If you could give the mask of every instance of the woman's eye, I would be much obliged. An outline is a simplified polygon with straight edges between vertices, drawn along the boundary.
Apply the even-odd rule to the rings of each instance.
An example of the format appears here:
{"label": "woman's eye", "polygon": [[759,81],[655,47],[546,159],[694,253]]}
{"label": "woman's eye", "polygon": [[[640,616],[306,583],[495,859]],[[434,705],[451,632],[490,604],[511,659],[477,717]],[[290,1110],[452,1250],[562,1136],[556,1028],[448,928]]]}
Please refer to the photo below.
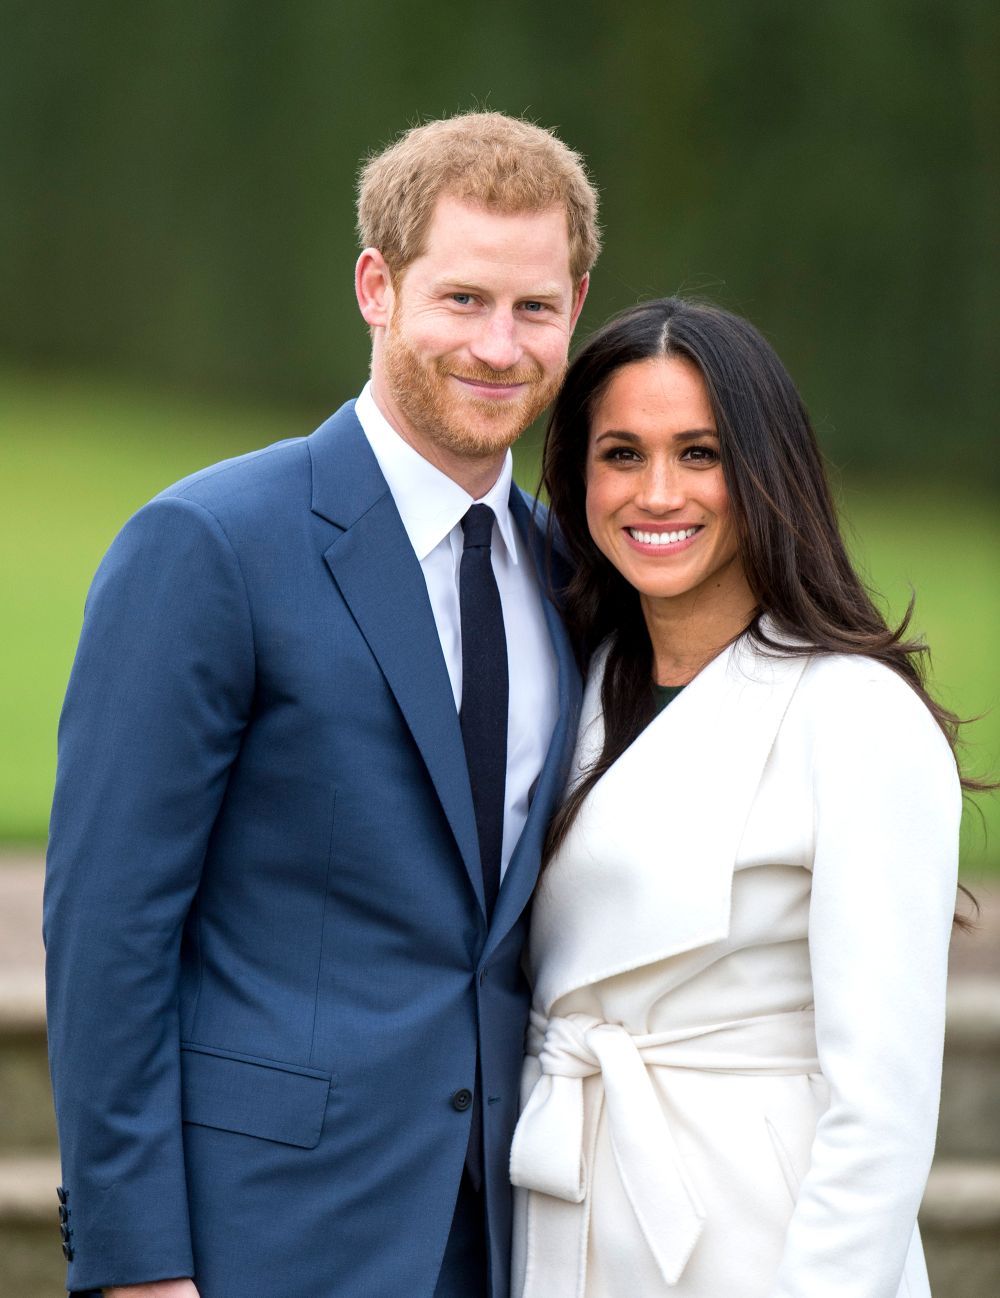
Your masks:
{"label": "woman's eye", "polygon": [[608,448],[602,455],[602,459],[607,462],[632,462],[638,458],[637,454],[633,449],[624,446]]}
{"label": "woman's eye", "polygon": [[716,463],[719,459],[719,452],[714,448],[710,446],[693,446],[686,449],[682,458],[699,463]]}

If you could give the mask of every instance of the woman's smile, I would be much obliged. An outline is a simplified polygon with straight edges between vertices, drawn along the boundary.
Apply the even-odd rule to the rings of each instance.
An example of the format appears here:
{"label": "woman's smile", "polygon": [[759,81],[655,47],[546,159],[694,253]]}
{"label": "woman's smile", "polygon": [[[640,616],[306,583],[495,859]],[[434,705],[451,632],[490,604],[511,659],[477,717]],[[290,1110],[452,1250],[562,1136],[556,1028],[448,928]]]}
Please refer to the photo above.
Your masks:
{"label": "woman's smile", "polygon": [[701,529],[698,525],[676,525],[668,530],[653,529],[647,526],[626,526],[624,531],[638,552],[653,552],[659,556],[676,554],[687,548]]}

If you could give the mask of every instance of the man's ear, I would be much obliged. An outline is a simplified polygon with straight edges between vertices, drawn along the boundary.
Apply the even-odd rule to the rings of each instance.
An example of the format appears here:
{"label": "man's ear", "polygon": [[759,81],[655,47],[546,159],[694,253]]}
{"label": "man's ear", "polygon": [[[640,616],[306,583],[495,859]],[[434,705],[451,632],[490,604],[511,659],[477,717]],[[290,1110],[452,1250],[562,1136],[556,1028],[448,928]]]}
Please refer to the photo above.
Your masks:
{"label": "man's ear", "polygon": [[357,300],[362,317],[371,328],[386,327],[391,317],[394,299],[391,273],[382,255],[376,248],[365,248],[359,256],[355,271],[355,287]]}
{"label": "man's ear", "polygon": [[580,314],[589,289],[590,277],[588,272],[582,278],[576,291],[574,303],[571,315],[570,326],[571,333],[575,326]]}

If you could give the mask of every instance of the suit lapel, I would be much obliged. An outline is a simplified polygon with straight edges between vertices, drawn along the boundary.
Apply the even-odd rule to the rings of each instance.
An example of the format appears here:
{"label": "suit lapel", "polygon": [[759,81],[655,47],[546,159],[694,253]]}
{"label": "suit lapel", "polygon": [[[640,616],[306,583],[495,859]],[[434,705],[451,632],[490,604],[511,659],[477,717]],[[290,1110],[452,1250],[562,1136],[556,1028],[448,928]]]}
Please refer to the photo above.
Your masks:
{"label": "suit lapel", "polygon": [[483,959],[487,958],[518,919],[528,901],[537,880],[540,854],[549,822],[563,790],[568,775],[582,691],[580,676],[567,632],[557,609],[551,598],[545,551],[544,525],[534,518],[523,493],[515,486],[511,493],[510,504],[519,533],[534,564],[548,630],[557,661],[558,711],[556,722],[524,827],[504,877]]}
{"label": "suit lapel", "polygon": [[485,915],[482,879],[474,815],[459,721],[422,571],[377,463],[349,402],[309,438],[313,467],[313,511],[344,530],[323,553],[330,572],[390,687],[423,758],[459,848],[474,891]]}
{"label": "suit lapel", "polygon": [[[594,787],[540,885],[533,910],[532,961],[537,973],[536,991],[547,1010],[570,990],[725,938],[729,930],[732,875],[742,834],[771,749],[806,662],[804,657],[765,658],[742,640],[715,659],[641,734]],[[599,707],[599,671],[588,684],[576,764],[584,764],[603,744]]]}

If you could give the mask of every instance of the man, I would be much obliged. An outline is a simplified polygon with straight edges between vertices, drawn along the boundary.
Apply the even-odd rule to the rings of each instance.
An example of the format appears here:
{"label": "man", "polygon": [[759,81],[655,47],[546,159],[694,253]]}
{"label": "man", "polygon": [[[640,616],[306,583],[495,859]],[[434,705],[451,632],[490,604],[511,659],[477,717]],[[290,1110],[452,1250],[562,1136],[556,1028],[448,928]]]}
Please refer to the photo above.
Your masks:
{"label": "man", "polygon": [[542,548],[525,499],[511,483],[509,446],[555,394],[597,250],[596,197],[577,157],[545,130],[496,114],[474,114],[416,127],[362,170],[356,296],[372,336],[371,384],[312,435],[215,466],[166,490],[125,525],[94,580],[63,715],[45,906],[52,1069],[63,1160],[60,1213],[72,1292],[151,1298],[507,1298],[510,1215],[507,1156],[514,1121],[527,996],[519,961],[543,835],[567,770],[580,691],[569,645],[547,593]]}

